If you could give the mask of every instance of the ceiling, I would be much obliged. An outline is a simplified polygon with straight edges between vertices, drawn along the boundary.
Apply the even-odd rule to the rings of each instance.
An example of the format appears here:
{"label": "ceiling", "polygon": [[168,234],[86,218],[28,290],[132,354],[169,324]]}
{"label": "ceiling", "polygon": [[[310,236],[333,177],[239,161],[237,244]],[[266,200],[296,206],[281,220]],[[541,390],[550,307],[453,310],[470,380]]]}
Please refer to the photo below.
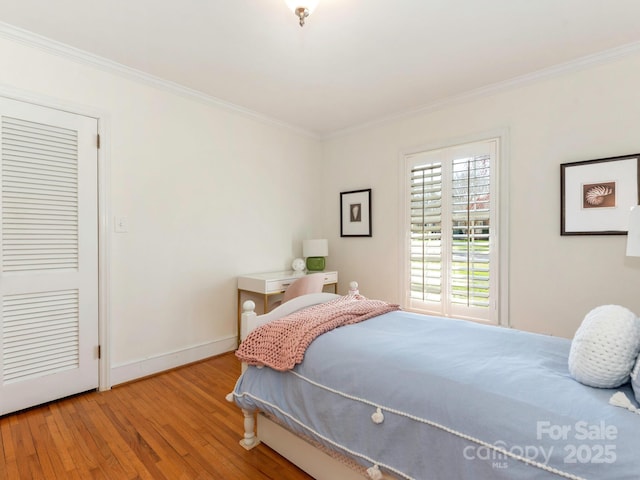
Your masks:
{"label": "ceiling", "polygon": [[222,101],[321,136],[429,106],[469,92],[624,45],[640,43],[640,0],[323,0],[302,29],[283,0],[13,0],[0,0],[0,21],[189,88]]}

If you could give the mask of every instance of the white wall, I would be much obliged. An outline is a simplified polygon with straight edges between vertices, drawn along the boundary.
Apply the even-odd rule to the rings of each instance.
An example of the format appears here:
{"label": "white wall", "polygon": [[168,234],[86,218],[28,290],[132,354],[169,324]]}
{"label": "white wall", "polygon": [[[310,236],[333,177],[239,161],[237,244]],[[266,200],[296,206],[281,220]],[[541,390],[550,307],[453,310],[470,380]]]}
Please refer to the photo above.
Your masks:
{"label": "white wall", "polygon": [[[624,305],[640,314],[640,258],[625,258],[625,236],[560,236],[560,163],[640,153],[640,55],[635,55],[479,98],[456,103],[440,109],[346,133],[324,141],[325,188],[324,202],[333,207],[325,213],[325,227],[330,243],[329,267],[339,269],[342,281],[359,280],[363,295],[401,302],[399,260],[402,236],[399,229],[400,152],[421,145],[437,144],[482,132],[505,128],[509,130],[508,160],[510,196],[509,211],[510,261],[510,322],[514,328],[571,337],[586,313],[599,304],[615,303]],[[338,192],[372,187],[373,219],[373,238],[339,238]]]}
{"label": "white wall", "polygon": [[[400,301],[399,164],[401,151],[499,128],[509,128],[510,238],[510,320],[513,327],[571,337],[586,311],[601,303],[620,303],[640,313],[640,259],[624,257],[625,236],[563,237],[559,235],[559,163],[640,152],[640,56],[629,57],[437,110],[355,131],[322,142],[298,132],[227,109],[216,107],[6,39],[0,39],[0,87],[13,88],[58,101],[82,105],[105,113],[109,126],[110,197],[109,212],[129,219],[129,233],[111,234],[110,345],[115,384],[233,344],[236,318],[236,276],[243,273],[284,269],[300,252],[301,239],[323,234],[331,241],[328,268],[340,271],[340,290],[344,291],[349,280],[358,280],[365,296]],[[339,238],[339,191],[373,188],[373,238]]]}
{"label": "white wall", "polygon": [[113,383],[136,377],[235,345],[236,319],[236,278],[238,274],[287,269],[292,259],[301,255],[301,240],[315,234],[312,220],[320,214],[318,183],[299,180],[312,178],[321,155],[320,142],[310,136],[224,108],[219,108],[60,56],[0,38],[0,88],[20,90],[52,100],[76,104],[104,112],[109,124],[108,145],[111,187],[109,208],[111,215],[128,217],[129,233],[111,233],[110,290],[110,345]]}

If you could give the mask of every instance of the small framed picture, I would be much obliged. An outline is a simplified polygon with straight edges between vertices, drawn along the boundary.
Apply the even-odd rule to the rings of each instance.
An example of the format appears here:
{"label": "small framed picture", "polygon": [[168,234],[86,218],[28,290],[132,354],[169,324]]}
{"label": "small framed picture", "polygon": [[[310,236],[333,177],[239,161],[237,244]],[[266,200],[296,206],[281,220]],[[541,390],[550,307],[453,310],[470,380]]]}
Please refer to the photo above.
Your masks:
{"label": "small framed picture", "polygon": [[340,218],[341,222],[340,237],[372,237],[372,225],[371,221],[372,217],[371,202],[371,189],[358,190],[345,192],[340,192]]}
{"label": "small framed picture", "polygon": [[561,164],[561,235],[627,235],[630,208],[640,203],[639,188],[640,154],[631,155]]}

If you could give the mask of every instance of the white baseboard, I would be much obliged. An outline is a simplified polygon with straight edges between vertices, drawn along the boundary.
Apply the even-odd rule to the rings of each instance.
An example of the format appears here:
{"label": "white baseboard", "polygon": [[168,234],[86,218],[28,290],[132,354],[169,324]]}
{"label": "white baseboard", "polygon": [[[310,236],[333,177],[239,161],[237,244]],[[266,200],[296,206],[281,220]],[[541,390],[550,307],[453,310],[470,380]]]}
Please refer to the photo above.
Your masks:
{"label": "white baseboard", "polygon": [[237,337],[233,336],[219,340],[202,344],[171,352],[123,364],[112,366],[110,376],[111,386],[113,386],[191,363],[234,350],[237,348]]}

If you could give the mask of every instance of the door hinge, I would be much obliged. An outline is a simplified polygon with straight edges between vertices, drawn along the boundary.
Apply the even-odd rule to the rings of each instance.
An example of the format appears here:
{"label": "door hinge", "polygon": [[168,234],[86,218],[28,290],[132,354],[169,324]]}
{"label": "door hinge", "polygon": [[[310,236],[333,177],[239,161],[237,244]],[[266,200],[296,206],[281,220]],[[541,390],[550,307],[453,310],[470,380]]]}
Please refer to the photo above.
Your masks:
{"label": "door hinge", "polygon": [[101,359],[101,345],[98,345],[97,348],[97,353],[98,359]]}
{"label": "door hinge", "polygon": [[101,141],[101,139],[100,134],[97,134],[97,138],[96,143],[97,149],[100,149]]}

